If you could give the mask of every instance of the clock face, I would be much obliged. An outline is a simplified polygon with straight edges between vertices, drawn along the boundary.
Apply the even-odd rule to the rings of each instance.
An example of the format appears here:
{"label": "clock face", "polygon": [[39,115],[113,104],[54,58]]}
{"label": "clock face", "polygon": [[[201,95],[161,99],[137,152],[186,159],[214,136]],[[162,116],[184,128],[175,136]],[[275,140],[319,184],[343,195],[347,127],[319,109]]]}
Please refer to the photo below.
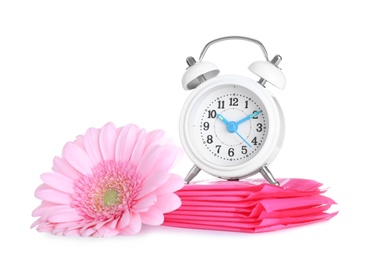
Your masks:
{"label": "clock face", "polygon": [[188,130],[189,138],[192,142],[197,153],[210,164],[224,167],[231,166],[237,166],[246,163],[256,156],[264,145],[269,131],[269,119],[267,115],[266,108],[261,100],[251,89],[240,85],[230,84],[221,84],[204,92],[195,100],[188,118]]}

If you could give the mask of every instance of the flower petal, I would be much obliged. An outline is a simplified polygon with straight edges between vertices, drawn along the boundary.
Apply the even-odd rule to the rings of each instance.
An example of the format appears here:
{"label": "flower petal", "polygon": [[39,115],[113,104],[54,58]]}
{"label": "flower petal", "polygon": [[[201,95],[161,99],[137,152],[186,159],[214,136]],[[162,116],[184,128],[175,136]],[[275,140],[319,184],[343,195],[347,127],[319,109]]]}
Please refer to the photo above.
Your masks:
{"label": "flower petal", "polygon": [[86,228],[88,229],[83,229],[79,230],[80,235],[85,237],[96,236],[94,235],[97,231],[97,229],[93,228]]}
{"label": "flower petal", "polygon": [[122,129],[118,136],[115,148],[115,160],[119,162],[122,161],[126,162],[130,160],[131,155],[138,137],[139,128],[135,125],[130,124],[122,128]]}
{"label": "flower petal", "polygon": [[75,169],[65,160],[59,157],[55,157],[53,161],[53,171],[59,173],[60,173],[74,180],[80,179],[79,178],[83,175]]}
{"label": "flower petal", "polygon": [[63,151],[63,158],[78,171],[83,174],[85,175],[89,175],[94,165],[93,165],[88,156],[82,148],[72,142],[69,142],[64,146]]}
{"label": "flower petal", "polygon": [[133,165],[138,165],[141,158],[144,152],[146,145],[149,145],[147,144],[146,143],[146,139],[145,137],[146,133],[145,129],[140,129],[138,134],[136,143],[132,152],[130,159],[130,163]]}
{"label": "flower petal", "polygon": [[85,149],[84,142],[84,137],[83,135],[79,135],[75,138],[77,139],[73,142],[82,148],[83,149]]}
{"label": "flower petal", "polygon": [[122,233],[120,234],[129,235],[130,235],[138,233],[141,229],[142,224],[140,215],[137,213],[131,212],[130,217],[130,222],[128,226],[120,232]]}
{"label": "flower petal", "polygon": [[161,225],[164,221],[164,216],[160,209],[155,207],[151,207],[147,212],[144,212],[140,213],[142,223],[144,224],[151,225]]}
{"label": "flower petal", "polygon": [[35,191],[35,193],[38,193],[39,192],[47,189],[51,189],[51,187],[44,183],[40,185],[39,185]]}
{"label": "flower petal", "polygon": [[118,223],[120,218],[115,218],[114,220],[110,221],[107,225],[107,227],[112,229],[116,229]]}
{"label": "flower petal", "polygon": [[92,161],[93,165],[96,165],[104,160],[102,156],[100,147],[99,142],[100,130],[95,128],[89,128],[86,133],[84,137],[84,143],[85,149],[90,160]]}
{"label": "flower petal", "polygon": [[108,160],[114,160],[115,158],[115,145],[117,137],[115,127],[113,123],[107,123],[101,130],[99,138],[99,143],[103,159],[103,160],[107,161]]}
{"label": "flower petal", "polygon": [[141,212],[149,210],[147,209],[149,208],[157,202],[157,198],[155,194],[151,194],[151,195],[145,197],[137,201],[135,205],[133,205],[132,210],[135,212]]}
{"label": "flower petal", "polygon": [[[41,208],[38,212],[41,221],[47,221],[50,216],[56,212],[62,210],[70,208],[70,206],[69,205],[55,204],[53,205],[55,206],[45,207]],[[33,213],[36,214],[38,213]]]}
{"label": "flower petal", "polygon": [[45,223],[40,223],[42,224],[38,225],[37,229],[39,232],[43,232],[52,233],[54,230],[55,226],[52,224],[47,222],[43,222]]}
{"label": "flower petal", "polygon": [[71,202],[71,198],[69,194],[61,192],[57,190],[53,189],[43,189],[45,190],[36,191],[35,193],[35,197],[39,198],[39,199],[51,202],[60,204],[64,204],[69,205]]}
{"label": "flower petal", "polygon": [[42,201],[41,205],[40,205],[35,209],[32,212],[32,216],[34,217],[38,217],[43,215],[45,211],[53,207],[58,205],[61,206],[61,204],[58,204],[45,201]]}
{"label": "flower petal", "polygon": [[65,209],[63,209],[55,211],[55,212],[48,217],[48,221],[53,222],[59,223],[62,222],[69,222],[78,221],[83,219],[83,217],[79,215],[75,208],[67,208]]}
{"label": "flower petal", "polygon": [[64,235],[63,233],[64,236],[76,237],[80,236],[79,230],[77,229],[71,229],[73,230],[68,230],[64,231]]}
{"label": "flower petal", "polygon": [[157,199],[157,202],[154,207],[155,207],[159,208],[162,213],[167,213],[173,211],[177,209],[181,206],[181,200],[179,196],[173,193],[166,193],[168,194],[159,195]]}
{"label": "flower petal", "polygon": [[[153,168],[157,162],[158,161],[166,159],[162,157],[162,152],[165,148],[160,146],[155,145],[157,146],[148,147],[141,158],[140,157],[140,162],[138,163],[137,170],[141,175],[143,179],[147,178],[152,174],[154,174]],[[168,169],[165,170],[168,171]]]}
{"label": "flower petal", "polygon": [[100,237],[110,237],[118,235],[120,232],[119,230],[115,229],[111,229],[106,226],[101,227],[96,233],[95,236]]}
{"label": "flower petal", "polygon": [[184,185],[184,179],[180,176],[176,174],[171,174],[170,173],[169,178],[163,185],[156,189],[155,193],[157,194],[161,194],[174,192],[180,190]]}
{"label": "flower petal", "polygon": [[73,188],[74,184],[73,180],[61,174],[57,173],[45,173],[40,175],[41,178],[45,183],[51,187],[66,193],[72,193],[74,192]]}
{"label": "flower petal", "polygon": [[161,186],[169,179],[170,175],[171,174],[165,173],[167,174],[156,174],[152,175],[143,182],[142,188],[139,193],[136,199],[139,199],[148,194],[154,191]]}
{"label": "flower petal", "polygon": [[163,146],[157,149],[154,147],[149,147],[145,154],[141,159],[137,169],[142,175],[146,177],[150,175],[150,174],[154,174],[167,173],[175,163],[182,155],[182,150],[174,145],[167,146]]}
{"label": "flower petal", "polygon": [[117,226],[118,229],[122,229],[126,228],[129,225],[130,221],[130,214],[129,210],[125,210],[125,211],[119,220]]}
{"label": "flower petal", "polygon": [[154,130],[146,134],[146,140],[149,145],[149,146],[156,145],[164,145],[168,143],[171,143],[172,141],[171,139],[165,136],[165,132],[161,130]]}

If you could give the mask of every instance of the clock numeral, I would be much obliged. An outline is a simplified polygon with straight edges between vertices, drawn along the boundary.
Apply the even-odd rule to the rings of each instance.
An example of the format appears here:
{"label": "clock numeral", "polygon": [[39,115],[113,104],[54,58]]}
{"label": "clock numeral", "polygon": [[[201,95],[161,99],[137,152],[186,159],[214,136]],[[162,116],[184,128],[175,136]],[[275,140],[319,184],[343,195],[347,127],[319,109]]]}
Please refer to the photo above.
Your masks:
{"label": "clock numeral", "polygon": [[257,129],[256,130],[257,132],[261,132],[262,130],[262,124],[260,123],[257,124]]}
{"label": "clock numeral", "polygon": [[229,156],[232,157],[233,157],[235,153],[234,152],[234,148],[229,148],[228,153]]}
{"label": "clock numeral", "polygon": [[229,99],[230,103],[229,101],[229,106],[238,106],[238,98],[234,97],[235,98],[231,98]]}
{"label": "clock numeral", "polygon": [[217,150],[218,155],[220,153],[221,145],[217,145],[215,146]]}
{"label": "clock numeral", "polygon": [[208,135],[207,137],[207,141],[205,141],[209,144],[213,143],[213,136],[212,135]]}
{"label": "clock numeral", "polygon": [[209,129],[210,125],[209,122],[204,122],[203,127],[204,131],[210,130]]}
{"label": "clock numeral", "polygon": [[255,145],[257,145],[257,137],[254,137],[252,141],[250,142],[253,143]]}
{"label": "clock numeral", "polygon": [[247,154],[247,146],[242,146],[242,150],[241,153],[243,154]]}
{"label": "clock numeral", "polygon": [[[252,117],[252,119],[258,119],[258,118],[257,114],[256,116]],[[255,110],[252,112],[255,113],[259,111]]]}
{"label": "clock numeral", "polygon": [[218,100],[218,109],[224,109],[225,103],[225,101],[223,100]]}
{"label": "clock numeral", "polygon": [[209,110],[208,113],[208,118],[216,118],[217,115],[216,110]]}
{"label": "clock numeral", "polygon": [[245,109],[248,109],[248,104],[249,104],[247,99],[245,102]]}

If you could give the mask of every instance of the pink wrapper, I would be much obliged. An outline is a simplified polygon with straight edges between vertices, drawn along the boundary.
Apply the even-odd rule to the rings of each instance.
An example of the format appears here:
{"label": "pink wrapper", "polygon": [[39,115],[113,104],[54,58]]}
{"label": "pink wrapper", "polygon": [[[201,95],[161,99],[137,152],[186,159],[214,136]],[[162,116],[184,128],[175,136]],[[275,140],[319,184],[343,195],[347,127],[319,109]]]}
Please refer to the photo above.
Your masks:
{"label": "pink wrapper", "polygon": [[333,200],[323,195],[327,190],[321,188],[322,184],[313,180],[297,179],[280,179],[281,186],[275,186],[268,184],[263,180],[246,180],[235,182],[225,181],[203,182],[187,185],[175,193],[181,198],[182,206],[175,211],[165,214],[165,220],[164,225],[177,227],[246,232],[261,232],[274,230],[308,224],[332,218],[338,212],[328,213],[332,205],[337,204]]}

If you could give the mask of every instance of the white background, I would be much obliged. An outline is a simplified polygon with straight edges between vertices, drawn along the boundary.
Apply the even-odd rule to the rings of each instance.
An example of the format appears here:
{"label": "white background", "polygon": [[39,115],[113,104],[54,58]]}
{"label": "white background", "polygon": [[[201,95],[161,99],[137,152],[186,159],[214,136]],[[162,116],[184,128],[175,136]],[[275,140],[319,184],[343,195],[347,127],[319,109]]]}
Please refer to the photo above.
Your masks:
{"label": "white background", "polygon": [[[1,166],[0,191],[1,259],[20,259],[23,255],[35,259],[202,259],[209,257],[213,259],[332,259],[377,259],[377,163],[377,78],[378,44],[377,33],[378,17],[374,1],[215,1],[159,1],[18,1],[1,1],[0,6],[0,154]],[[271,233],[250,234],[155,227],[144,227],[141,233],[132,237],[118,237],[101,239],[60,237],[38,232],[29,228],[34,219],[30,214],[41,202],[34,197],[34,190],[41,182],[38,175],[51,169],[53,156],[60,154],[65,143],[84,133],[88,127],[100,127],[110,121],[119,126],[134,123],[148,130],[163,129],[180,145],[178,134],[178,120],[181,108],[188,95],[181,87],[181,78],[187,66],[185,60],[187,56],[198,57],[204,45],[215,38],[231,35],[241,35],[255,38],[263,42],[271,58],[278,53],[284,58],[280,65],[287,79],[286,91],[271,89],[283,107],[287,125],[287,133],[283,148],[270,168],[276,177],[293,177],[316,179],[331,188],[326,194],[338,202],[339,215],[329,221]],[[252,61],[264,59],[259,48],[247,42],[236,41],[220,43],[209,50],[206,59],[217,63],[223,73],[237,73],[249,75],[246,68]],[[174,171],[184,177],[192,163],[185,157]],[[198,179],[207,178],[206,174],[199,174]]]}

